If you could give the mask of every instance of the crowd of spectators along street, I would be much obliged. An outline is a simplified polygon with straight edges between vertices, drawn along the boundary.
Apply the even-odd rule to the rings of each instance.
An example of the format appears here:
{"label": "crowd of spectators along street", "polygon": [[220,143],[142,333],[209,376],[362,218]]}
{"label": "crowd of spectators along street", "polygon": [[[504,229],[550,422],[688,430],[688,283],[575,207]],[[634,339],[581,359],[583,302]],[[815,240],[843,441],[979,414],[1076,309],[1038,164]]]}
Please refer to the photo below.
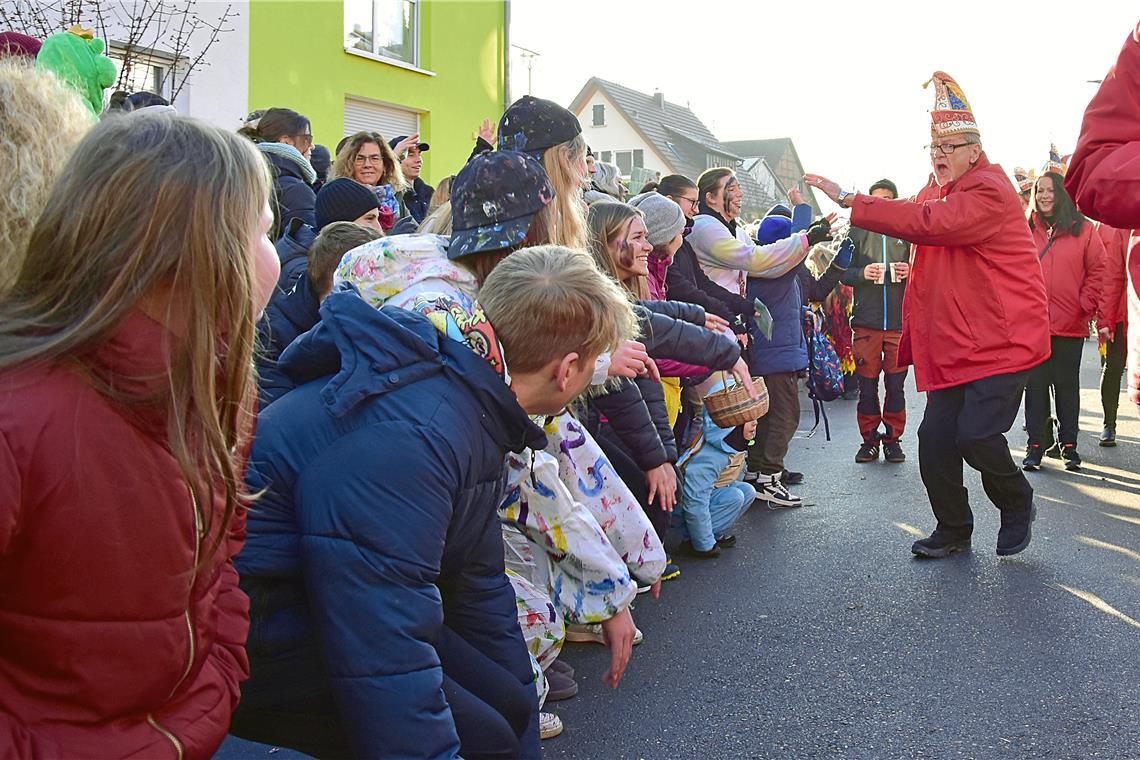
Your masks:
{"label": "crowd of spectators along street", "polygon": [[[748,536],[736,527],[750,508],[799,508],[812,476],[794,470],[803,389],[820,343],[834,347],[862,440],[855,462],[903,464],[908,365],[932,399],[920,432],[920,465],[939,527],[912,551],[933,558],[968,548],[972,523],[961,482],[962,459],[980,471],[1003,518],[998,554],[1024,550],[1035,513],[1029,481],[1004,471],[1002,420],[1024,407],[1029,472],[1053,455],[1076,470],[1081,356],[1093,320],[1104,352],[1102,445],[1112,446],[1128,341],[1127,254],[1138,211],[1111,188],[1140,182],[1110,149],[1136,152],[1140,119],[1119,117],[1120,104],[1140,113],[1140,39],[1129,38],[1119,64],[1133,75],[1109,77],[1093,104],[1069,176],[1083,210],[1120,228],[1085,218],[1066,190],[1065,160],[1053,149],[1041,175],[1008,177],[985,157],[978,128],[957,83],[940,72],[931,146],[932,182],[910,202],[886,179],[857,194],[813,174],[807,183],[852,210],[852,225],[814,214],[799,189],[760,219],[742,220],[743,188],[730,167],[667,177],[630,193],[616,167],[595,160],[574,114],[555,103],[527,95],[481,126],[466,165],[436,168],[436,188],[421,175],[429,144],[416,135],[350,134],[331,150],[314,142],[312,122],[285,104],[255,112],[230,131],[184,117],[151,93],[116,93],[97,118],[70,71],[32,64],[41,41],[0,34],[0,143],[19,160],[0,209],[0,460],[0,738],[19,756],[210,756],[228,733],[320,756],[535,757],[563,725],[550,705],[578,693],[565,641],[608,646],[607,685],[617,689],[643,633],[633,619],[635,599],[670,604],[661,584],[682,578],[686,563],[714,561]],[[961,414],[1001,409],[974,423]]]}

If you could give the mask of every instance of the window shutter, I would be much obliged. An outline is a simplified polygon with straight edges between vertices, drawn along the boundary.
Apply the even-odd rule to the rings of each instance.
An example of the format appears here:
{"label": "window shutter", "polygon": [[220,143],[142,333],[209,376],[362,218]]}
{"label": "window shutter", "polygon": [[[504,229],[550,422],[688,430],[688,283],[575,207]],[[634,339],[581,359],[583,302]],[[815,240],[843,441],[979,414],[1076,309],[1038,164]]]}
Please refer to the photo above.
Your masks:
{"label": "window shutter", "polygon": [[387,140],[402,135],[410,135],[419,132],[419,114],[413,111],[392,106],[384,105],[359,98],[347,97],[345,101],[344,122],[344,135],[348,136],[361,131],[377,131]]}

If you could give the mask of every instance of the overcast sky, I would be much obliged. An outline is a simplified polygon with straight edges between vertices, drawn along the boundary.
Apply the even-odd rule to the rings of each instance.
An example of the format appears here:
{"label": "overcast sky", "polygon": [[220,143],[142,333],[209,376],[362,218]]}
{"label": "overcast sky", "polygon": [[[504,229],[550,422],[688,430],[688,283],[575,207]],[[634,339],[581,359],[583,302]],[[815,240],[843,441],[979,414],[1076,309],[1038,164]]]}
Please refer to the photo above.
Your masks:
{"label": "overcast sky", "polygon": [[[511,42],[538,52],[533,69],[533,94],[568,105],[590,76],[599,76],[648,93],[661,89],[669,101],[689,105],[720,140],[792,137],[807,171],[826,174],[842,184],[864,188],[883,176],[894,179],[903,193],[913,193],[925,182],[930,167],[923,146],[929,142],[929,115],[934,89],[921,86],[935,70],[945,70],[961,84],[978,119],[989,158],[1011,172],[1015,164],[1040,170],[1053,140],[1064,154],[1072,152],[1085,106],[1097,88],[1086,80],[1103,78],[1140,15],[1140,3],[1129,0],[1040,1],[964,0],[939,4],[909,0],[785,2],[670,0],[512,0]],[[526,93],[527,69],[515,51],[512,88],[516,96]]]}

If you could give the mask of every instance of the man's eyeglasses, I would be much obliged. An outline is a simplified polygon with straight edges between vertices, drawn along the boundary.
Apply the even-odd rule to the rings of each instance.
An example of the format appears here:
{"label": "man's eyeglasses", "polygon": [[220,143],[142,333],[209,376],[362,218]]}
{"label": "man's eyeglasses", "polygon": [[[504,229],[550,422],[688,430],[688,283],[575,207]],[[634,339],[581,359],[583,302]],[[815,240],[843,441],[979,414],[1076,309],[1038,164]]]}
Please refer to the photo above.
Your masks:
{"label": "man's eyeglasses", "polygon": [[944,155],[950,155],[958,148],[965,147],[976,143],[963,142],[958,144],[933,144],[926,146],[930,154],[933,155],[940,151]]}

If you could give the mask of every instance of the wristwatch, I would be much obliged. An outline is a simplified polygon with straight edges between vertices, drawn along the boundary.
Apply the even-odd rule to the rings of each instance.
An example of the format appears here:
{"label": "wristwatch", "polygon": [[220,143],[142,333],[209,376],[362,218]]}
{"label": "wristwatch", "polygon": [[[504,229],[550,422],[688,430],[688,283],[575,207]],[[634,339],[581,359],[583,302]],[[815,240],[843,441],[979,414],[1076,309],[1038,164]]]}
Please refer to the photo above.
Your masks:
{"label": "wristwatch", "polygon": [[849,198],[852,202],[856,193],[855,191],[850,191],[840,190],[837,201],[840,206],[844,208],[850,208],[848,201]]}

